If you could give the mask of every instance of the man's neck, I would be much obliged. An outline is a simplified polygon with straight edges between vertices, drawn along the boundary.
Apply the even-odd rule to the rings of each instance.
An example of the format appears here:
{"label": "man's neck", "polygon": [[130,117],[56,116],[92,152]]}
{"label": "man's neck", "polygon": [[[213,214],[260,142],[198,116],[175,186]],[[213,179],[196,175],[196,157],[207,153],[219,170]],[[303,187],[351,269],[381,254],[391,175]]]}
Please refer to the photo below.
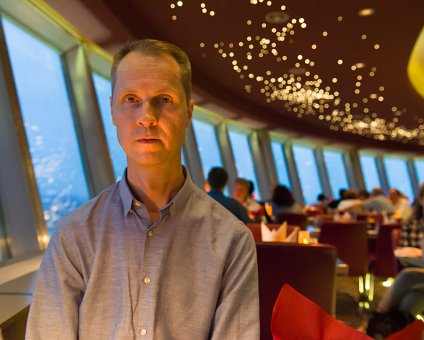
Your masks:
{"label": "man's neck", "polygon": [[130,186],[135,197],[142,202],[146,207],[152,220],[155,221],[159,215],[159,210],[171,201],[171,200],[183,185],[185,179],[182,170],[181,164],[176,164],[173,166],[165,165],[167,166],[152,167],[128,166],[127,173],[127,179]]}

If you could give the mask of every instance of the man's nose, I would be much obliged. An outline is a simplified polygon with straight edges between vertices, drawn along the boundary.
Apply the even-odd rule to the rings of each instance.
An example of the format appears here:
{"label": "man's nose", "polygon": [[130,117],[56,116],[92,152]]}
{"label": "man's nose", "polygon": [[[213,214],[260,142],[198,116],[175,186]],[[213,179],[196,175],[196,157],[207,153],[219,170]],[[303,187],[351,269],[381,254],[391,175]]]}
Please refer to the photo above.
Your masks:
{"label": "man's nose", "polygon": [[137,109],[136,113],[136,117],[137,123],[146,127],[153,126],[157,124],[157,117],[155,113],[154,106],[153,108],[149,101],[144,101]]}

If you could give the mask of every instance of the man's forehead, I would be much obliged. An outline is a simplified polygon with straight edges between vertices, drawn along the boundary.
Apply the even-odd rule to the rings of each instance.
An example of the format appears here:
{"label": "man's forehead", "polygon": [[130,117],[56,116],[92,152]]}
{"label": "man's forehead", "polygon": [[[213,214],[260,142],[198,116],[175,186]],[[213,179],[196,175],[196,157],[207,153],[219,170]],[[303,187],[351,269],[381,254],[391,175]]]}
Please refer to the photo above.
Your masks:
{"label": "man's forehead", "polygon": [[132,67],[136,67],[139,65],[146,65],[153,64],[151,65],[167,64],[172,66],[180,74],[180,68],[176,60],[171,56],[167,54],[162,55],[158,55],[150,54],[139,51],[132,51],[125,56],[121,61],[118,66],[117,70],[119,71],[120,68],[128,67],[130,63]]}

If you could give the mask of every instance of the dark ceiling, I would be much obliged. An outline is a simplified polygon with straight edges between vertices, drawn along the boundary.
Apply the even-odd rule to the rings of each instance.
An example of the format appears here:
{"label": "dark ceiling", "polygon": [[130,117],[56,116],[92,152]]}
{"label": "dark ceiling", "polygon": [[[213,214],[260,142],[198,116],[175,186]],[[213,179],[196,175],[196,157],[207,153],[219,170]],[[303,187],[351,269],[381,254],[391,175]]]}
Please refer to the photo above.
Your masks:
{"label": "dark ceiling", "polygon": [[[424,0],[387,1],[335,0],[314,1],[310,0],[267,1],[255,0],[176,1],[140,0],[115,1],[111,0],[72,0],[81,5],[110,31],[110,36],[94,38],[96,43],[112,52],[116,45],[134,38],[148,37],[167,40],[183,48],[188,54],[192,62],[194,84],[204,100],[223,103],[238,116],[246,116],[266,124],[267,128],[293,132],[300,136],[321,136],[329,143],[338,142],[403,151],[424,152],[424,101],[411,85],[407,75],[407,67],[410,55],[424,24]],[[56,0],[46,1],[76,26],[82,26],[76,18],[67,17]],[[369,9],[371,15],[365,16],[358,15],[362,9]],[[82,34],[90,37],[88,30]]]}

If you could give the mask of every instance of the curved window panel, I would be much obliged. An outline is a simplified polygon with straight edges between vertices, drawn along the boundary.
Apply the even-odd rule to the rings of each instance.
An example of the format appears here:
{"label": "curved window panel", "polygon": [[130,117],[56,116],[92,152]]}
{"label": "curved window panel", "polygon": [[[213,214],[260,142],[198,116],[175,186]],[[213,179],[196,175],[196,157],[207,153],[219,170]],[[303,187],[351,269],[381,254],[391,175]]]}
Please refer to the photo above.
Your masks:
{"label": "curved window panel", "polygon": [[116,180],[119,180],[122,176],[126,167],[126,157],[118,141],[116,129],[112,121],[110,106],[111,82],[107,79],[93,72],[93,80],[97,99],[103,124],[113,168]]}
{"label": "curved window panel", "polygon": [[253,181],[255,189],[253,194],[260,200],[260,196],[258,186],[254,169],[254,165],[250,148],[247,135],[233,130],[229,130],[229,136],[230,142],[236,165],[237,172],[238,176],[249,180]]}
{"label": "curved window panel", "polygon": [[46,222],[50,235],[54,230],[57,220],[89,199],[89,195],[83,167],[69,100],[62,68],[61,58],[58,52],[3,17],[3,24],[18,96],[31,156]]}
{"label": "curved window panel", "polygon": [[322,193],[322,189],[319,176],[313,149],[309,147],[298,145],[293,145],[293,154],[304,198],[305,204],[310,205],[316,202],[318,195]]}
{"label": "curved window panel", "polygon": [[390,188],[394,188],[397,189],[404,194],[407,198],[412,199],[414,198],[411,182],[407,166],[406,160],[398,158],[388,157],[384,157],[383,160],[388,181]]}
{"label": "curved window panel", "polygon": [[424,183],[424,160],[415,160],[414,162],[415,168],[417,175],[419,184]]}
{"label": "curved window panel", "polygon": [[348,189],[349,187],[344,160],[342,152],[331,150],[324,150],[323,152],[324,160],[332,192],[333,197],[337,196],[340,189]]}
{"label": "curved window panel", "polygon": [[209,171],[213,167],[222,167],[222,159],[220,153],[215,130],[215,127],[212,125],[199,120],[193,119],[192,123],[196,139],[197,146],[202,166],[203,173],[206,179]]}
{"label": "curved window panel", "polygon": [[378,172],[375,157],[371,155],[366,155],[364,154],[359,156],[361,168],[365,184],[366,190],[369,192],[371,192],[373,188],[380,187],[381,187],[381,183]]}
{"label": "curved window panel", "polygon": [[3,222],[1,208],[0,211],[0,262],[1,262],[9,258],[8,248],[6,240],[7,239]]}
{"label": "curved window panel", "polygon": [[285,185],[290,189],[291,185],[287,169],[286,161],[284,153],[283,145],[281,143],[274,141],[271,142],[271,147],[275,164],[277,173],[278,180],[279,184]]}

